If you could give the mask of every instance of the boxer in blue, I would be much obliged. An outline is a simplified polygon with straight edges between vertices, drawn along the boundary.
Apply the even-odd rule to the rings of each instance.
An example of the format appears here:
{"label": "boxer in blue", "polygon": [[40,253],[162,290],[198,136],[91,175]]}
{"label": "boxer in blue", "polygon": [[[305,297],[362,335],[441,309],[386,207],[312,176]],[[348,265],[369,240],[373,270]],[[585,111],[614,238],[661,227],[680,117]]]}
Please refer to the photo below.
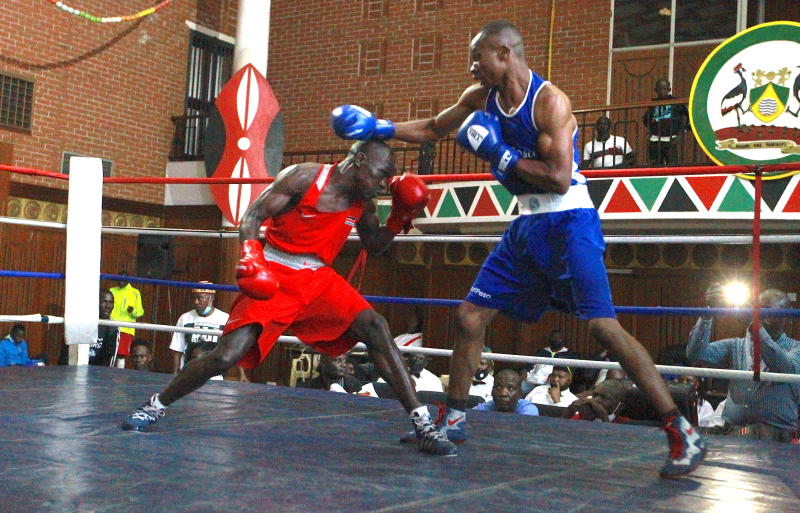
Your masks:
{"label": "boxer in blue", "polygon": [[565,310],[588,322],[591,334],[614,354],[662,418],[669,443],[669,455],[659,474],[664,478],[674,478],[695,470],[706,454],[705,441],[676,408],[646,349],[617,322],[603,260],[605,246],[598,215],[587,192],[586,180],[579,172],[578,130],[569,98],[559,89],[529,69],[525,59],[523,41],[517,29],[509,22],[497,21],[486,24],[470,43],[471,73],[477,82],[463,92],[457,103],[432,118],[397,123],[377,118],[362,108],[348,104],[335,108],[330,122],[338,136],[349,139],[394,138],[409,142],[432,142],[442,138],[460,126],[455,139],[469,151],[490,162],[493,176],[519,199],[520,216],[512,222],[482,266],[466,298],[458,310],[458,331],[451,364],[447,414],[438,426],[455,443],[466,441],[466,404],[470,382],[479,363],[486,327],[499,311],[521,321],[536,321],[549,309]]}

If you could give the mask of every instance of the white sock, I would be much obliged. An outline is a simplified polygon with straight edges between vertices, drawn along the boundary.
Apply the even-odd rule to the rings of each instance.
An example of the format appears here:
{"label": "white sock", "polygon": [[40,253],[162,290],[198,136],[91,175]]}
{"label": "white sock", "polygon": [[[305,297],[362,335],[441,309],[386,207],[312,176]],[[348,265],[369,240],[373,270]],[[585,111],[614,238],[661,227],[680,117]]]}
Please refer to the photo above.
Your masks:
{"label": "white sock", "polygon": [[159,394],[156,394],[151,397],[150,404],[155,407],[160,409],[164,409],[167,407],[166,406],[162,404],[159,398]]}
{"label": "white sock", "polygon": [[424,418],[429,418],[429,414],[428,410],[426,406],[421,406],[411,411],[410,416],[413,420],[415,417]]}

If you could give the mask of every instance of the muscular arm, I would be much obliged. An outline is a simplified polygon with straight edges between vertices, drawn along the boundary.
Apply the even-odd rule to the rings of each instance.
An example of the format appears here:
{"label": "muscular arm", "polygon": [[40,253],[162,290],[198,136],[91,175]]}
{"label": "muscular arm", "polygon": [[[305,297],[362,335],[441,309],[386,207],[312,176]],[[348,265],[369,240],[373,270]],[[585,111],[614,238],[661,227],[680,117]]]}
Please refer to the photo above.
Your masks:
{"label": "muscular arm", "polygon": [[541,91],[536,103],[534,119],[539,130],[538,145],[539,156],[538,160],[520,159],[514,170],[520,178],[544,191],[564,194],[568,191],[571,181],[574,155],[573,138],[577,123],[572,113],[571,104],[567,96],[554,86],[548,85]]}
{"label": "muscular arm", "polygon": [[315,178],[318,167],[316,164],[301,164],[291,166],[283,170],[272,184],[248,207],[241,220],[239,230],[239,242],[252,239],[258,239],[261,225],[268,219],[284,213],[293,207],[307,190]]}
{"label": "muscular arm", "polygon": [[420,143],[425,142],[434,142],[445,137],[451,132],[460,126],[473,111],[483,109],[488,92],[486,88],[476,84],[469,87],[462,94],[457,103],[444,110],[434,117],[404,122],[395,123],[395,138],[408,142]]}
{"label": "muscular arm", "polygon": [[376,212],[376,205],[371,201],[364,204],[364,211],[356,226],[359,237],[364,247],[370,255],[379,254],[385,250],[394,237],[394,234],[385,226],[381,227]]}

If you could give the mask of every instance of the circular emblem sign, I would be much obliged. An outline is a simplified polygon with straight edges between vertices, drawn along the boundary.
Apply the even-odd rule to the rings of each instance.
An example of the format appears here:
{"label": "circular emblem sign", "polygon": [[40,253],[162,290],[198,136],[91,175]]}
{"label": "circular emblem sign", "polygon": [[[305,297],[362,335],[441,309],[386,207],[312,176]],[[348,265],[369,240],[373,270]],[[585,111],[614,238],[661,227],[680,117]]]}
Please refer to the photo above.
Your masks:
{"label": "circular emblem sign", "polygon": [[716,163],[722,165],[744,165],[800,162],[800,23],[782,21],[761,24],[734,35],[711,52],[696,75],[692,87],[689,105],[691,126],[697,140],[707,155]]}

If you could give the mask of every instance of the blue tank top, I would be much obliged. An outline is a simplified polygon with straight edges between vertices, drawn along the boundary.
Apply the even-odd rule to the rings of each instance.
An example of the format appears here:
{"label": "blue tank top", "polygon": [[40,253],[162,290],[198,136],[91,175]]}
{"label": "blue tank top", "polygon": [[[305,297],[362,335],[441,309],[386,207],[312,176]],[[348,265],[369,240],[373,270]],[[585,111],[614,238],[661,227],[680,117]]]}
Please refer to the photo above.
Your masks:
{"label": "blue tank top", "polygon": [[[550,83],[529,69],[530,77],[529,86],[522,104],[518,110],[511,115],[507,114],[500,106],[497,87],[492,88],[487,96],[486,105],[486,111],[495,115],[499,118],[505,142],[515,149],[526,159],[540,159],[537,148],[539,132],[534,121],[534,105],[537,95],[543,86]],[[580,154],[578,148],[578,131],[576,127],[573,137],[573,174],[572,185],[579,183],[585,183],[585,179],[579,172]]]}

